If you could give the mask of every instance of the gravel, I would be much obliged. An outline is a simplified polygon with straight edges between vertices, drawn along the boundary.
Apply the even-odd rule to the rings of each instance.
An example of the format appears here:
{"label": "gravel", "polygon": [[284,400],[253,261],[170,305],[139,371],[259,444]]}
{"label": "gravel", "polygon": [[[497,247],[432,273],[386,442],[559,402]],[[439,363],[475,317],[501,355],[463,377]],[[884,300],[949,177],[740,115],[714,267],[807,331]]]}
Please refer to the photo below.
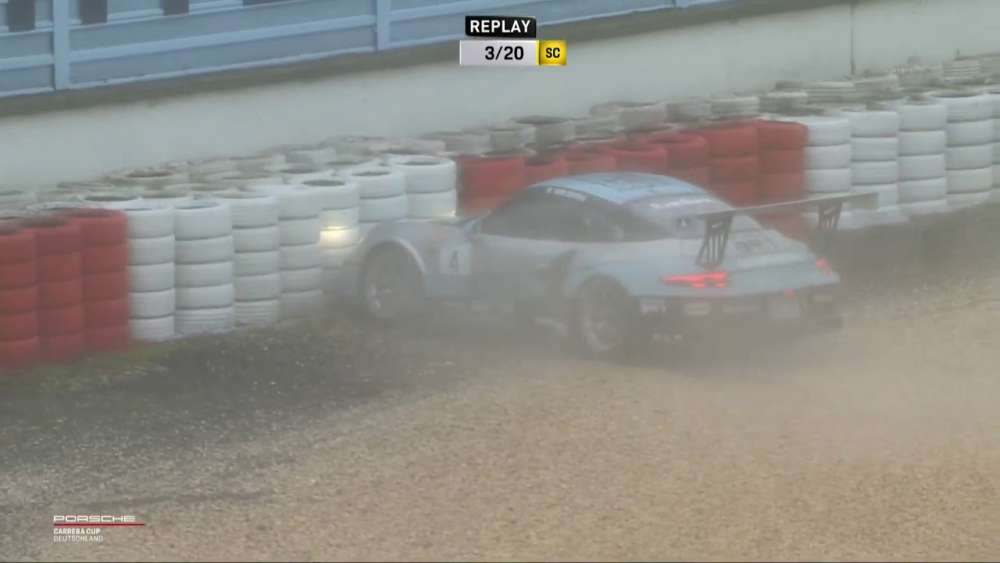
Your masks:
{"label": "gravel", "polygon": [[[672,347],[622,366],[584,361],[568,355],[544,328],[521,329],[504,317],[482,319],[448,311],[422,326],[386,329],[337,311],[315,322],[154,347],[0,381],[0,553],[3,559],[32,560],[584,560],[683,559],[778,560],[994,560],[1000,556],[1000,346],[1000,249],[994,247],[998,213],[948,235],[961,247],[937,242],[920,254],[847,269],[846,329],[790,342],[725,342],[687,355]],[[138,529],[105,529],[103,544],[54,544],[49,530],[52,514],[63,513],[134,513],[149,525]]]}

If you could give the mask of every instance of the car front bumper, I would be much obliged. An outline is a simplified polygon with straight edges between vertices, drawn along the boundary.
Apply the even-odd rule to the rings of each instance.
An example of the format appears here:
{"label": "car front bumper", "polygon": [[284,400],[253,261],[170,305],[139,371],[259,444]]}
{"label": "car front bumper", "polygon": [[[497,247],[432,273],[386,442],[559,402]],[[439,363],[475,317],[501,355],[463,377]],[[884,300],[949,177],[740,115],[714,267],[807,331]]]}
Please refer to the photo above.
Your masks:
{"label": "car front bumper", "polygon": [[776,332],[785,329],[795,332],[835,329],[841,326],[836,286],[824,286],[767,294],[737,297],[679,298],[647,297],[639,298],[640,316],[643,324],[651,331],[661,334],[688,335],[717,334],[724,332],[752,332],[765,329],[769,332]]}

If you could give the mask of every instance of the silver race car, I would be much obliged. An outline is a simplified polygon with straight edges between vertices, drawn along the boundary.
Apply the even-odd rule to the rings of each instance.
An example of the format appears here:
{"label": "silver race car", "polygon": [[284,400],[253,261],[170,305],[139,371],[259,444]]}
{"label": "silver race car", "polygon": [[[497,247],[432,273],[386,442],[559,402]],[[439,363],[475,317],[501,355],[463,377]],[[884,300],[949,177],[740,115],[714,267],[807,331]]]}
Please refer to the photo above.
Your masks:
{"label": "silver race car", "polygon": [[432,301],[447,300],[506,305],[565,321],[572,338],[586,354],[599,357],[616,357],[656,333],[682,333],[739,324],[828,325],[838,323],[835,289],[840,277],[806,245],[760,225],[754,215],[816,208],[820,231],[834,230],[843,204],[864,205],[863,196],[838,196],[735,209],[702,189],[670,177],[632,173],[611,173],[566,177],[531,186],[494,211],[482,217],[433,221],[405,221],[376,225],[346,263],[339,290],[359,299],[364,310],[376,319],[389,320],[416,313]]}

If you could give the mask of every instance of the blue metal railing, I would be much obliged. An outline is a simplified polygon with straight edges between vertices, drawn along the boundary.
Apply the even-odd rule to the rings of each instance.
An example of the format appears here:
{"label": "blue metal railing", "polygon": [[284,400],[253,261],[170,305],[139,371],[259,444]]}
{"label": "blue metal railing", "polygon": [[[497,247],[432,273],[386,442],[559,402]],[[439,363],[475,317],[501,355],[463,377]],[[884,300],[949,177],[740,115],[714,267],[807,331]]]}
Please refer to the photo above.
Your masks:
{"label": "blue metal railing", "polygon": [[96,86],[199,74],[223,70],[299,62],[351,53],[375,52],[452,40],[461,37],[466,13],[527,15],[538,17],[541,26],[641,11],[672,9],[727,0],[0,0],[0,97],[86,88]]}

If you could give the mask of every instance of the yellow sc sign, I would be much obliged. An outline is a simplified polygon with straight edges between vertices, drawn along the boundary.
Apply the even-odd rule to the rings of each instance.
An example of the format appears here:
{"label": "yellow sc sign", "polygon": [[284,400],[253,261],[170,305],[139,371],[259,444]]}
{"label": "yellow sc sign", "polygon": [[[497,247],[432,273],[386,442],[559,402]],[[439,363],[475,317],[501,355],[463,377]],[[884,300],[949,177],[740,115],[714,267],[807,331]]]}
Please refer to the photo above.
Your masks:
{"label": "yellow sc sign", "polygon": [[566,42],[562,40],[540,40],[538,49],[539,59],[538,64],[541,66],[564,66],[566,63]]}

